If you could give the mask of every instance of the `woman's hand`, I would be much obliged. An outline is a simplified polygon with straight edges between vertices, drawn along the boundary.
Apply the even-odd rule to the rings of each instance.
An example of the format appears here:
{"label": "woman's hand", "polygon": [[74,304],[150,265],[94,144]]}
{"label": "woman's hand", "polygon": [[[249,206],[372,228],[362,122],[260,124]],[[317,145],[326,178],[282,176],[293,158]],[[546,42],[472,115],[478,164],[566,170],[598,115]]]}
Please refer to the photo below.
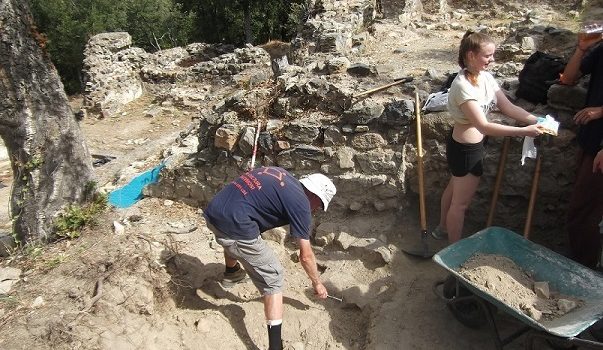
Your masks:
{"label": "woman's hand", "polygon": [[580,124],[582,125],[586,124],[591,121],[603,117],[603,107],[588,107],[583,109],[576,113],[573,119],[576,124]]}
{"label": "woman's hand", "polygon": [[524,127],[522,127],[524,134],[523,136],[536,137],[542,134],[543,134],[543,130],[542,126],[536,124],[532,124]]}

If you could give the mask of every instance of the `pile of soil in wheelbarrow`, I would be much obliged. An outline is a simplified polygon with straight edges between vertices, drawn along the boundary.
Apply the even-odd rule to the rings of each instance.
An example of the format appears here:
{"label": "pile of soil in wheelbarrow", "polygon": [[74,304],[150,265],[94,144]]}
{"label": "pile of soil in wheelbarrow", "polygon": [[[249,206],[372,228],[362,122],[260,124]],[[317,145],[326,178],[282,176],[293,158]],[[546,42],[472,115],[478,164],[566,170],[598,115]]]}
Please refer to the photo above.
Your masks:
{"label": "pile of soil in wheelbarrow", "polygon": [[536,281],[526,272],[520,268],[517,264],[507,257],[499,255],[483,254],[476,254],[467,260],[459,269],[459,273],[479,288],[496,298],[536,320],[552,320],[580,307],[584,302],[574,297],[563,295],[549,289],[548,281]]}

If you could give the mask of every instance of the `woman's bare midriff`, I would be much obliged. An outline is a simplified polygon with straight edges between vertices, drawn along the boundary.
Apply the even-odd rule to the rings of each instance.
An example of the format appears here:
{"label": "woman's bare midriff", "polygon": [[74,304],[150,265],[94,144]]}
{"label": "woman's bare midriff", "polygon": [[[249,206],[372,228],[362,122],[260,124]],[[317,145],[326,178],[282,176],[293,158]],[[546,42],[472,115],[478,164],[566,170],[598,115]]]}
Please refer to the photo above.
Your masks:
{"label": "woman's bare midriff", "polygon": [[471,124],[463,124],[455,123],[454,125],[453,132],[452,136],[454,140],[460,143],[468,143],[473,144],[481,142],[484,136],[478,129]]}

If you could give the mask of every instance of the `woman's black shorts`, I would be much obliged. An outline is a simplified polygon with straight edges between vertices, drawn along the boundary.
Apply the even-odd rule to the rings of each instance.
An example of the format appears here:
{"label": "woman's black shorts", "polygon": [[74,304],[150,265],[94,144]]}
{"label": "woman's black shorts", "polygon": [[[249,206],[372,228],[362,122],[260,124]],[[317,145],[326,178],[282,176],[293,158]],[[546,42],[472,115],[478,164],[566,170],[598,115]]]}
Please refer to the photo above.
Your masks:
{"label": "woman's black shorts", "polygon": [[460,177],[467,175],[469,173],[476,176],[481,176],[483,173],[483,160],[485,153],[484,141],[477,143],[460,143],[453,139],[452,134],[450,132],[447,142],[447,162],[450,170],[453,176]]}

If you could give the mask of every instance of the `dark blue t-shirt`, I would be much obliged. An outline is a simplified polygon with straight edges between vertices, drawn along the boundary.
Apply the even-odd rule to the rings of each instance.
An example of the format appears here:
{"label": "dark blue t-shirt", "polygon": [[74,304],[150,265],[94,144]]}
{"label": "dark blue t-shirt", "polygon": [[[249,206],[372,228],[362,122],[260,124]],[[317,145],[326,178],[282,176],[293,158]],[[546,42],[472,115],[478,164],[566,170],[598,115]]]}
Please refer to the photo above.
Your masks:
{"label": "dark blue t-shirt", "polygon": [[243,174],[216,194],[205,210],[204,215],[207,221],[232,239],[250,240],[257,238],[260,233],[273,228],[289,224],[291,235],[305,239],[309,239],[311,220],[311,212],[310,203],[300,182],[284,169],[276,167],[262,167]]}
{"label": "dark blue t-shirt", "polygon": [[[590,74],[589,86],[586,101],[586,107],[603,107],[603,44],[599,44],[587,55],[582,60],[580,68],[581,73],[586,74]],[[580,126],[577,136],[578,142],[584,151],[589,154],[594,155],[601,149],[601,145],[603,141],[603,117],[592,121]]]}

